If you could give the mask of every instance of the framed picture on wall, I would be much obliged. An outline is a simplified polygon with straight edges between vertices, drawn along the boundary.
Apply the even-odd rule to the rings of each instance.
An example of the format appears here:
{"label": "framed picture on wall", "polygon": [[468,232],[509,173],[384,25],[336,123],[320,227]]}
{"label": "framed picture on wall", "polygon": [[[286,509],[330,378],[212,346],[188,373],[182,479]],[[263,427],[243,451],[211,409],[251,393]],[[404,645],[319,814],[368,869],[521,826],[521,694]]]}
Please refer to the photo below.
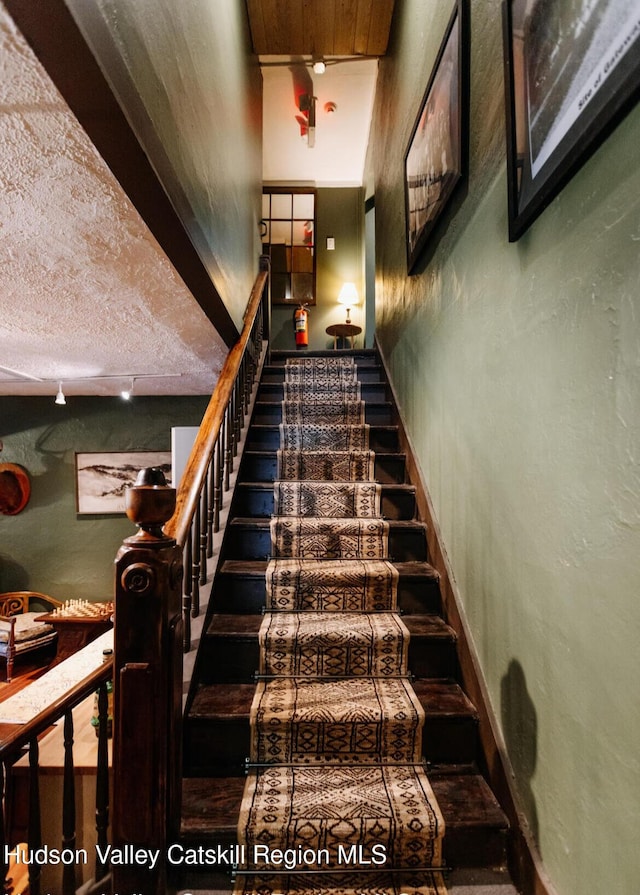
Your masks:
{"label": "framed picture on wall", "polygon": [[468,29],[466,0],[457,0],[441,43],[437,57],[428,82],[404,157],[407,269],[412,273],[435,225],[442,214],[457,186],[465,174],[467,152],[468,60]]}
{"label": "framed picture on wall", "polygon": [[503,14],[507,133],[509,240],[516,241],[567,183],[640,97],[640,6],[629,0],[573,0],[569,3],[558,0],[503,0]]}
{"label": "framed picture on wall", "polygon": [[100,452],[75,454],[76,480],[76,506],[78,514],[125,514],[124,496],[126,487],[135,483],[138,472],[147,467],[159,467],[164,472],[167,484],[171,484],[171,451],[134,451],[132,452]]}

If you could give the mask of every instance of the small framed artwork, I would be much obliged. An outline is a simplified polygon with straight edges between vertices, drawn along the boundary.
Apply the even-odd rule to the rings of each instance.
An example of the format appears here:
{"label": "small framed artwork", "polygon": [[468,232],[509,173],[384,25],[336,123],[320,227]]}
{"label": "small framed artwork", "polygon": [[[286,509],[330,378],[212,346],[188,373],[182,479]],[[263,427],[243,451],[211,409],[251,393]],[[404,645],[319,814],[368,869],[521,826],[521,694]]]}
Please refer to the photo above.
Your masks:
{"label": "small framed artwork", "polygon": [[125,510],[124,497],[126,488],[134,483],[140,470],[149,467],[159,467],[164,472],[167,484],[171,484],[171,451],[134,451],[133,452],[75,453],[76,475],[76,504],[78,514],[123,514]]}
{"label": "small framed artwork", "polygon": [[556,0],[503,0],[503,15],[507,135],[509,240],[516,241],[556,196],[640,97],[640,9],[637,2],[626,0],[577,0],[567,3]]}
{"label": "small framed artwork", "polygon": [[466,174],[468,133],[468,17],[466,0],[457,0],[448,24],[413,128],[404,159],[407,270],[412,273],[433,229],[459,183]]}

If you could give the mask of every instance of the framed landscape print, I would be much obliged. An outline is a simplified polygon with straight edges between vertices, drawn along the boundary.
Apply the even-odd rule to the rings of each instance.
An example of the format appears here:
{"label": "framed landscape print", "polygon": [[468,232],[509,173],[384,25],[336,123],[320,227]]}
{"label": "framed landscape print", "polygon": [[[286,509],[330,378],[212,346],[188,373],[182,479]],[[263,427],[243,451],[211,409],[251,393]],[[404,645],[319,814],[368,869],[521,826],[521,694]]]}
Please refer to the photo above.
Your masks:
{"label": "framed landscape print", "polygon": [[433,229],[462,177],[466,174],[468,98],[468,48],[466,0],[457,0],[443,38],[412,132],[404,159],[407,270],[412,273]]}
{"label": "framed landscape print", "polygon": [[76,473],[76,505],[78,514],[125,514],[124,496],[126,487],[135,483],[138,472],[147,467],[159,467],[164,472],[167,484],[171,484],[171,451],[132,451],[134,452],[75,453]]}
{"label": "framed landscape print", "polygon": [[504,0],[503,11],[507,133],[509,240],[516,241],[565,185],[638,99],[640,92],[640,5],[634,0]]}

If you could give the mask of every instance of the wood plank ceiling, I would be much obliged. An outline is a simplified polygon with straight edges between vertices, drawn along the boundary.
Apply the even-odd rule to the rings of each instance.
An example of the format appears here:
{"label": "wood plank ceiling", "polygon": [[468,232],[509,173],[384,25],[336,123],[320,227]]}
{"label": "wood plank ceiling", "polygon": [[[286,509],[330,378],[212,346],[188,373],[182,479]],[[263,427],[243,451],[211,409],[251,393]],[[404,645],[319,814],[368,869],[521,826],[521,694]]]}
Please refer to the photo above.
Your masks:
{"label": "wood plank ceiling", "polygon": [[394,4],[394,0],[246,0],[254,52],[259,55],[308,55],[316,57],[343,56],[381,56],[386,52]]}

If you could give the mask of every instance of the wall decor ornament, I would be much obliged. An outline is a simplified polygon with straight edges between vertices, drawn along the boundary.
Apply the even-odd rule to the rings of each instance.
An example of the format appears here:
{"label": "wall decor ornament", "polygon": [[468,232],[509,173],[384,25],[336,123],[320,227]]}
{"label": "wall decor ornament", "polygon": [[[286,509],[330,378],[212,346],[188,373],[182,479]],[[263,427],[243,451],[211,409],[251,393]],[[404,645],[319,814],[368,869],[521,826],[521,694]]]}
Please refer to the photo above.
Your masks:
{"label": "wall decor ornament", "polygon": [[162,469],[168,484],[171,480],[171,451],[131,451],[121,452],[75,453],[76,473],[76,506],[78,514],[125,514],[125,491],[127,487],[134,484],[140,470],[150,467],[156,467]]}
{"label": "wall decor ornament", "polygon": [[640,6],[636,0],[571,0],[503,0],[505,91],[507,134],[509,240],[516,241],[564,187],[640,97]]}
{"label": "wall decor ornament", "polygon": [[462,179],[466,176],[468,149],[468,62],[469,56],[468,9],[466,0],[457,0],[448,24],[413,128],[404,159],[407,270],[412,273],[434,227]]}
{"label": "wall decor ornament", "polygon": [[17,515],[25,508],[30,498],[31,488],[29,477],[26,469],[20,465],[6,462],[0,464],[0,515]]}

